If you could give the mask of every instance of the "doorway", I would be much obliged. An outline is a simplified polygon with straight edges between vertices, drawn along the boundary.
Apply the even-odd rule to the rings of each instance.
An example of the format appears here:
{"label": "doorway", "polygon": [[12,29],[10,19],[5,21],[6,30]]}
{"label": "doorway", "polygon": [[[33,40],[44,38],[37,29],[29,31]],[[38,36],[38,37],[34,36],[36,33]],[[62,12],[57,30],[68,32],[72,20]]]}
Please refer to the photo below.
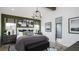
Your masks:
{"label": "doorway", "polygon": [[55,31],[56,29],[55,34],[55,40],[60,39],[62,39],[62,17],[59,17],[55,19],[55,28],[56,26]]}
{"label": "doorway", "polygon": [[58,50],[59,48],[58,40],[61,39],[62,39],[62,17],[57,17],[55,20],[55,49]]}
{"label": "doorway", "polygon": [[60,23],[56,23],[56,36],[57,40],[59,37],[61,40],[62,36],[62,24]]}

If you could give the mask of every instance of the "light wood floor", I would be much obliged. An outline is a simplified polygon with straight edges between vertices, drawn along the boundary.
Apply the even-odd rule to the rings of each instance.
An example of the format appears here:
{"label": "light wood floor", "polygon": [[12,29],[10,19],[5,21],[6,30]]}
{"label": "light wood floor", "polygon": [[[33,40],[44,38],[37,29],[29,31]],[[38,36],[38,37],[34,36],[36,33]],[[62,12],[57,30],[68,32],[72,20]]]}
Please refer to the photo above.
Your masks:
{"label": "light wood floor", "polygon": [[8,51],[8,45],[5,45],[0,47],[0,51]]}
{"label": "light wood floor", "polygon": [[[56,48],[58,52],[59,51],[65,51],[63,50],[67,48],[67,47],[60,45],[62,44],[57,44]],[[5,45],[4,45],[0,47],[0,51],[8,51],[9,45],[9,44]],[[9,51],[16,51],[15,46],[15,44],[10,44],[10,48]],[[55,45],[53,42],[50,42],[50,47],[54,49]],[[52,51],[54,51],[53,49]]]}

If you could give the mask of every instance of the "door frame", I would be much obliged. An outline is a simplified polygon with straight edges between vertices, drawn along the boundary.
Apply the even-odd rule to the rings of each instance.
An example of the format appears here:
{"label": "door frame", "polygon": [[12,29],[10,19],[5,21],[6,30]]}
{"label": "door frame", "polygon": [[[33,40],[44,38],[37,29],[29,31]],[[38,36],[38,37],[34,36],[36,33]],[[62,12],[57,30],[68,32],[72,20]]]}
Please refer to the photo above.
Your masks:
{"label": "door frame", "polygon": [[[57,41],[56,35],[58,34],[56,34],[57,30],[57,26],[56,28],[57,24],[61,24],[61,36],[62,34],[62,17],[58,17],[56,18],[55,19],[55,41]],[[61,23],[58,23],[56,22],[57,18],[61,18]],[[61,38],[62,40],[62,37]]]}

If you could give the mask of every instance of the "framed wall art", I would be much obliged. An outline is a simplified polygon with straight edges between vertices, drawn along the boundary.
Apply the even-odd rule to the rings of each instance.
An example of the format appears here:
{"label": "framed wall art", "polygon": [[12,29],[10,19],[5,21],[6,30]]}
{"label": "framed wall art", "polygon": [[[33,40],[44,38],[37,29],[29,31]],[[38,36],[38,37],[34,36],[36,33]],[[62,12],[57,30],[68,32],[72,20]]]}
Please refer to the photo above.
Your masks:
{"label": "framed wall art", "polygon": [[51,26],[52,28],[51,23],[52,22],[48,22],[46,23],[45,24],[45,31],[47,32],[51,32]]}
{"label": "framed wall art", "polygon": [[73,18],[69,18],[68,21],[68,29],[69,33],[75,34],[79,34],[79,17],[75,17]]}

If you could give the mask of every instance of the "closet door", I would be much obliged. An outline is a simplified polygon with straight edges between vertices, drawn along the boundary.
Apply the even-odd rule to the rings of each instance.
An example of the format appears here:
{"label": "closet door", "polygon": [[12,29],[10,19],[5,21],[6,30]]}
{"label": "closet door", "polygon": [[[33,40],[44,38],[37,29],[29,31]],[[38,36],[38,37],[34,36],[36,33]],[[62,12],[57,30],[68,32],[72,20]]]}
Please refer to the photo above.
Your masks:
{"label": "closet door", "polygon": [[55,20],[55,35],[56,41],[58,39],[62,39],[62,17],[57,17]]}
{"label": "closet door", "polygon": [[56,38],[62,38],[62,24],[61,23],[57,23],[56,26]]}

